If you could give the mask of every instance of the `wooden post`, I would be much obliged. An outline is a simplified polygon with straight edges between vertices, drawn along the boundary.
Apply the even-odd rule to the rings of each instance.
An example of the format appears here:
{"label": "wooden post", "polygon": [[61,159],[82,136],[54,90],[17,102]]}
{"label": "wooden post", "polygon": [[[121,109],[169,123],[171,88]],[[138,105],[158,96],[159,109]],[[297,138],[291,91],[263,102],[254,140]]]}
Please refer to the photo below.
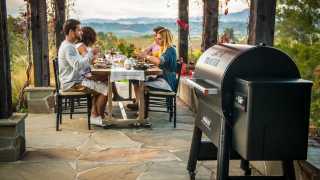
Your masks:
{"label": "wooden post", "polygon": [[7,118],[11,116],[12,114],[12,97],[11,78],[10,66],[9,49],[8,37],[7,26],[7,17],[6,4],[6,0],[0,0],[0,88],[1,86],[0,95],[0,118]]}
{"label": "wooden post", "polygon": [[[179,26],[178,27],[178,57],[183,59],[184,62],[188,62],[188,42],[189,28],[185,30]],[[179,0],[179,10],[178,15],[180,20],[185,22],[185,23],[189,24],[189,16],[188,12],[189,0]]]}
{"label": "wooden post", "polygon": [[219,0],[203,0],[203,23],[202,42],[201,47],[202,51],[204,51],[210,47],[216,44],[217,44],[218,36],[218,16]]}
{"label": "wooden post", "polygon": [[257,44],[263,43],[272,47],[274,38],[275,18],[276,4],[276,0],[251,0],[250,10],[249,27],[249,33],[248,44],[256,45]]}
{"label": "wooden post", "polygon": [[55,27],[56,45],[56,49],[58,54],[58,50],[62,41],[64,40],[63,25],[65,21],[65,0],[55,0]]}
{"label": "wooden post", "polygon": [[31,14],[31,18],[32,40],[33,57],[34,69],[34,83],[36,87],[42,87],[49,86],[50,84],[49,62],[48,39],[47,13],[47,8],[45,0],[30,0]]}

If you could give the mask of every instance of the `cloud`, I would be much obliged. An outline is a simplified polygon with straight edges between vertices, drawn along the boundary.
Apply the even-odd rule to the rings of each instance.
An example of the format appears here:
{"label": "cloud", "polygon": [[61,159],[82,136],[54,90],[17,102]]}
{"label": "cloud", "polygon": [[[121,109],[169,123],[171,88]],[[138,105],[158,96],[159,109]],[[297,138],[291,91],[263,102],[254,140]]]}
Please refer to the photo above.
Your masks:
{"label": "cloud", "polygon": [[17,16],[19,12],[23,9],[23,11],[25,7],[25,3],[24,0],[6,0],[7,9],[7,13],[8,15]]}
{"label": "cloud", "polygon": [[[75,5],[73,8],[74,11],[71,11],[71,17],[79,19],[97,18],[108,19],[128,18],[141,17],[148,17],[171,18],[176,18],[178,15],[178,0],[75,0]],[[6,0],[7,4],[7,8],[8,14],[15,16],[18,14],[19,10],[25,8],[24,5],[25,5],[24,0]],[[189,17],[198,16],[202,16],[202,0],[189,0]],[[231,0],[228,5],[229,9],[229,12],[236,12],[248,8],[246,1],[248,0]]]}
{"label": "cloud", "polygon": [[[149,17],[172,18],[176,18],[178,15],[178,0],[115,0],[77,0],[74,8],[75,12],[70,16],[80,19],[96,18],[109,19],[127,18],[140,17]],[[202,0],[189,0],[189,16],[202,16]],[[240,11],[247,8],[246,0],[231,0],[228,5],[229,9],[229,12],[235,12]]]}

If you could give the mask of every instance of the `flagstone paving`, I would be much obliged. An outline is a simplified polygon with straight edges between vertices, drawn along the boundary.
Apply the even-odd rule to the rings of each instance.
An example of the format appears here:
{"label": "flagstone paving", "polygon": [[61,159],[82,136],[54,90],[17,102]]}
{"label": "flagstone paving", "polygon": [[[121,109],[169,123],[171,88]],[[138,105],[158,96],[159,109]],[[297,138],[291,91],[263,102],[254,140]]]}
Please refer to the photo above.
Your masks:
{"label": "flagstone paving", "polygon": [[[177,120],[177,128],[173,129],[173,123],[168,121],[168,114],[164,113],[150,113],[151,128],[117,128],[105,129],[96,126],[92,126],[92,130],[88,130],[87,125],[87,119],[85,115],[75,115],[71,120],[68,115],[63,116],[62,131],[57,132],[55,129],[55,114],[29,114],[26,120],[26,142],[27,150],[24,156],[20,161],[9,163],[0,163],[0,180],[7,180],[98,180],[189,180],[189,175],[186,169],[187,165],[192,135],[194,118],[192,112],[182,103],[178,99]],[[209,180],[211,176],[215,177],[216,173],[216,161],[203,161],[198,162],[196,180]],[[316,148],[317,142],[313,147],[311,142],[308,159],[319,164],[319,158],[316,158],[320,148]],[[230,170],[230,175],[241,175],[240,165],[240,161],[231,161]],[[126,94],[127,84],[123,83],[117,83],[121,94]],[[253,171],[254,175],[259,175],[259,171]],[[266,167],[262,166],[262,171]]]}
{"label": "flagstone paving", "polygon": [[[168,121],[168,114],[164,113],[150,113],[150,120],[152,124],[152,128],[123,128],[105,129],[96,126],[92,126],[92,130],[87,130],[87,121],[85,115],[74,115],[73,120],[66,115],[63,117],[62,130],[58,132],[55,129],[55,114],[29,114],[26,120],[26,141],[27,151],[24,156],[20,161],[9,163],[0,163],[0,180],[18,180],[23,179],[32,180],[43,179],[47,180],[56,179],[65,180],[74,179],[85,180],[89,179],[98,180],[102,179],[119,180],[185,180],[190,178],[186,169],[191,141],[193,126],[193,114],[179,101],[178,103],[177,128],[173,129],[173,123]],[[216,163],[212,161],[198,163],[197,170],[197,179],[205,180],[210,179],[211,174],[215,174]],[[232,163],[232,168],[236,173],[240,174],[239,163]]]}

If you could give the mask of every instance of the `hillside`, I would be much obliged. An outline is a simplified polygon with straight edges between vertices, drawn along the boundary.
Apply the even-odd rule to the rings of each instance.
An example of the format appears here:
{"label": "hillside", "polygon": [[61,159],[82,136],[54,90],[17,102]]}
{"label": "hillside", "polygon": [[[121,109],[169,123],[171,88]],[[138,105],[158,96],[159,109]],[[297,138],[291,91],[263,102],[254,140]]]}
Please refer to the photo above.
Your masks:
{"label": "hillside", "polygon": [[[112,20],[108,19],[89,19],[81,20],[82,24],[90,26],[94,28],[98,32],[112,32],[121,37],[128,36],[140,36],[152,33],[152,28],[156,26],[161,25],[166,27],[176,34],[178,29],[176,23],[176,19],[170,18],[151,18],[141,17],[139,18],[132,18]],[[223,32],[224,28],[233,28],[236,36],[242,36],[247,34],[247,25],[249,13],[249,10],[245,10],[237,13],[233,13],[226,15],[220,15],[219,20],[219,33]],[[189,23],[191,28],[190,35],[193,37],[201,36],[202,30],[202,17],[190,17]]]}

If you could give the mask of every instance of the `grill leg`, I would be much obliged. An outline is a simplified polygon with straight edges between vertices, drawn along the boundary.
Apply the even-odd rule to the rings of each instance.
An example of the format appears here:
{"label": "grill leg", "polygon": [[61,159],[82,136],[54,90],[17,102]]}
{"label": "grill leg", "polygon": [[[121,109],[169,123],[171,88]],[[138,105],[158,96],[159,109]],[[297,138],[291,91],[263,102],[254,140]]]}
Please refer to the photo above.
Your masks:
{"label": "grill leg", "polygon": [[285,180],[296,180],[294,166],[292,159],[291,161],[282,161],[283,175]]}
{"label": "grill leg", "polygon": [[191,179],[194,179],[195,177],[195,173],[198,157],[198,155],[200,151],[201,140],[202,134],[201,130],[197,127],[195,125],[194,129],[190,152],[189,157],[187,169],[189,172]]}
{"label": "grill leg", "polygon": [[244,175],[246,176],[250,176],[251,174],[251,168],[249,166],[249,161],[247,160],[241,159],[241,163],[240,166],[243,171],[244,169]]}
{"label": "grill leg", "polygon": [[220,133],[219,142],[217,163],[217,169],[216,180],[227,180],[229,172],[229,162],[230,146],[231,138],[230,133],[231,133],[229,128],[227,127],[227,123],[225,119],[221,118],[221,122]]}

